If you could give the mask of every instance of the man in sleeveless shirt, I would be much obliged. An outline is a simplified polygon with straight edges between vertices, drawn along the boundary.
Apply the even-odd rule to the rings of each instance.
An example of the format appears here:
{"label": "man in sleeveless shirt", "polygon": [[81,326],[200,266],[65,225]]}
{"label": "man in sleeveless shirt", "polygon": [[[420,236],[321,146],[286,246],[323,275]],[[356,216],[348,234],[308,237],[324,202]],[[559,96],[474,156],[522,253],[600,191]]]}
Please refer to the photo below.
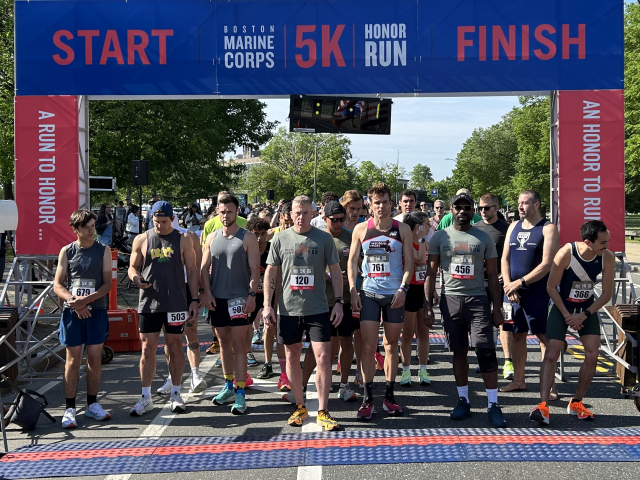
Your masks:
{"label": "man in sleeveless shirt", "polygon": [[62,428],[77,428],[75,404],[80,365],[82,358],[82,346],[86,344],[87,358],[87,406],[84,416],[101,421],[109,419],[111,415],[103,409],[97,401],[97,396],[101,378],[101,357],[103,345],[109,334],[106,297],[111,289],[111,254],[108,248],[94,240],[96,215],[87,210],[76,210],[70,217],[69,224],[77,237],[76,241],[62,248],[59,255],[54,284],[54,291],[64,303],[59,329],[60,343],[66,346],[66,357],[64,377],[64,385],[66,406],[62,421]]}
{"label": "man in sleeveless shirt", "polygon": [[[390,217],[391,211],[391,189],[384,182],[372,186],[368,194],[372,206],[373,218],[356,226],[353,233],[348,266],[348,273],[352,310],[360,313],[360,326],[362,341],[362,372],[364,379],[364,400],[357,413],[357,418],[361,420],[370,420],[374,414],[373,387],[376,365],[375,354],[378,343],[380,318],[382,312],[384,332],[386,390],[383,402],[383,410],[392,416],[402,415],[402,409],[395,400],[394,389],[398,365],[398,343],[404,319],[404,303],[414,269],[412,235],[410,227]],[[365,255],[362,264],[362,288],[359,295],[356,283],[361,252]]]}
{"label": "man in sleeveless shirt", "polygon": [[[544,425],[549,425],[549,409],[547,405],[550,389],[553,383],[556,363],[564,345],[567,328],[571,328],[578,332],[585,351],[583,363],[580,369],[576,391],[567,407],[567,413],[575,415],[581,420],[592,420],[595,416],[583,405],[582,401],[595,373],[600,345],[600,326],[597,311],[609,302],[613,291],[615,259],[613,254],[607,249],[610,235],[604,223],[598,220],[590,220],[581,227],[582,242],[568,243],[560,249],[555,256],[547,284],[547,290],[553,303],[548,315],[547,334],[548,344],[540,371],[540,386],[541,402],[530,412],[530,419]],[[594,300],[594,287],[597,277],[602,272],[602,291],[600,296]]]}
{"label": "man in sleeveless shirt", "polygon": [[[425,305],[424,320],[427,325],[433,325],[433,307],[437,267],[442,266],[444,286],[439,304],[448,343],[453,355],[454,376],[458,392],[458,403],[450,415],[451,420],[462,420],[471,415],[468,386],[468,363],[469,337],[474,348],[487,395],[487,410],[489,419],[494,427],[506,427],[506,423],[497,399],[497,373],[498,367],[492,328],[502,325],[501,294],[497,272],[497,254],[495,244],[490,235],[471,225],[474,205],[473,199],[463,192],[452,199],[453,225],[435,233],[429,243],[429,268],[425,285]],[[491,309],[484,285],[484,274],[485,270],[493,309]]]}
{"label": "man in sleeveless shirt", "polygon": [[[140,416],[154,409],[150,391],[153,378],[156,371],[156,353],[159,341],[160,331],[164,328],[164,341],[169,350],[170,361],[169,366],[172,382],[170,402],[172,412],[185,412],[185,405],[180,395],[180,389],[185,362],[182,346],[182,337],[185,321],[196,321],[198,309],[198,271],[196,266],[194,246],[190,237],[174,229],[171,225],[174,215],[172,205],[165,201],[155,201],[150,213],[152,228],[134,238],[128,276],[140,288],[139,315],[139,328],[142,345],[142,353],[140,364],[142,395],[140,399],[130,410],[130,416]],[[187,303],[184,281],[184,267],[187,271],[187,282],[192,298],[191,302]]]}
{"label": "man in sleeveless shirt", "polygon": [[[559,245],[558,228],[540,214],[541,198],[536,190],[526,190],[519,195],[518,204],[520,220],[511,224],[506,234],[507,247],[503,250],[501,271],[504,284],[504,294],[503,304],[505,323],[502,328],[506,332],[513,331],[509,350],[513,361],[514,373],[513,381],[499,390],[503,392],[526,390],[525,375],[525,367],[527,356],[526,338],[529,331],[539,339],[542,358],[545,352],[547,320],[549,297],[546,287],[548,274]],[[557,399],[554,384],[553,400]]]}
{"label": "man in sleeveless shirt", "polygon": [[340,292],[342,288],[342,276],[336,247],[330,234],[311,226],[312,211],[311,200],[308,196],[297,196],[292,203],[292,214],[293,226],[273,237],[265,274],[265,289],[263,316],[266,324],[276,325],[276,313],[271,304],[271,299],[277,287],[278,272],[282,270],[282,294],[279,300],[278,342],[285,344],[287,373],[297,406],[287,422],[292,426],[302,426],[308,415],[303,396],[300,361],[303,333],[307,332],[311,340],[317,363],[316,383],[319,408],[316,423],[327,431],[339,430],[340,426],[328,411],[329,390],[331,382],[331,362],[330,353],[331,325],[338,328],[343,318],[343,298],[337,295],[330,314],[325,291],[325,272],[328,267],[334,292]]}
{"label": "man in sleeveless shirt", "polygon": [[[213,399],[215,406],[233,402],[231,413],[238,415],[246,412],[245,390],[247,375],[247,339],[252,321],[250,314],[256,309],[256,298],[260,276],[260,254],[257,240],[254,234],[240,227],[236,222],[240,202],[232,193],[218,197],[218,215],[224,227],[209,235],[205,244],[200,272],[202,285],[210,285],[205,290],[205,304],[209,310],[209,318],[220,342],[222,365],[225,383],[222,389]],[[237,390],[234,392],[234,375],[235,373]]]}

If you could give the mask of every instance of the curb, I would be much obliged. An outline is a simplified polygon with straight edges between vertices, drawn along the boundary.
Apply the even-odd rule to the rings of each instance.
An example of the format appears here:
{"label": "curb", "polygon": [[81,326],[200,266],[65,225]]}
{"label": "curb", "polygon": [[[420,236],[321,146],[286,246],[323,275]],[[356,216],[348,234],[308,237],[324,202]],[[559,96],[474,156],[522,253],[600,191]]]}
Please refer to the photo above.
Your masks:
{"label": "curb", "polygon": [[[34,371],[39,372],[43,372],[47,369],[54,366],[59,362],[51,352],[47,351],[42,355],[35,358],[31,365]],[[56,354],[60,356],[60,357],[65,358],[66,354],[66,350],[65,346],[59,344],[51,350]],[[26,369],[20,372],[21,374],[26,372]]]}

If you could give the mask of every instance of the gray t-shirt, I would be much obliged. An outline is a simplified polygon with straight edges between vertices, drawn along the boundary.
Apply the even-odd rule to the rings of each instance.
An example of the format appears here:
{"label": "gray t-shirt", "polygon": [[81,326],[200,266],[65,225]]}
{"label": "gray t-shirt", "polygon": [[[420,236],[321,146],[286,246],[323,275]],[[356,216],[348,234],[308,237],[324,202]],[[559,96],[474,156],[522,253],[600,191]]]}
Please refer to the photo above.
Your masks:
{"label": "gray t-shirt", "polygon": [[325,291],[325,270],[327,266],[339,263],[338,253],[331,234],[313,227],[307,232],[298,235],[293,228],[288,228],[273,237],[269,254],[267,260],[267,264],[282,267],[282,294],[279,300],[279,311],[280,315],[297,316],[308,316],[329,312]]}
{"label": "gray t-shirt", "polygon": [[486,296],[484,285],[484,260],[498,257],[495,244],[490,235],[477,228],[473,227],[466,232],[456,230],[453,225],[435,233],[429,243],[429,255],[440,255],[440,261],[444,275],[444,293],[450,295],[479,296]]}

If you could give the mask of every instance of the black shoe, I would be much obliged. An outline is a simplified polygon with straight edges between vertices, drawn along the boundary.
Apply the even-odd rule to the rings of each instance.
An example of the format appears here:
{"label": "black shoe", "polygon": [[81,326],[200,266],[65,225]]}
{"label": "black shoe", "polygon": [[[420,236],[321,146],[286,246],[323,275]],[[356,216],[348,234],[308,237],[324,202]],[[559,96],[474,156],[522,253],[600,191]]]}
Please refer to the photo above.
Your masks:
{"label": "black shoe", "polygon": [[458,402],[456,406],[452,412],[451,411],[450,418],[453,420],[461,420],[471,415],[470,403],[464,397],[460,397]]}
{"label": "black shoe", "polygon": [[490,422],[492,423],[494,427],[499,428],[506,428],[507,424],[500,407],[498,403],[493,402],[488,410],[488,414]]}
{"label": "black shoe", "polygon": [[270,378],[273,374],[272,366],[269,364],[265,363],[262,367],[260,372],[257,376],[258,379],[266,379]]}

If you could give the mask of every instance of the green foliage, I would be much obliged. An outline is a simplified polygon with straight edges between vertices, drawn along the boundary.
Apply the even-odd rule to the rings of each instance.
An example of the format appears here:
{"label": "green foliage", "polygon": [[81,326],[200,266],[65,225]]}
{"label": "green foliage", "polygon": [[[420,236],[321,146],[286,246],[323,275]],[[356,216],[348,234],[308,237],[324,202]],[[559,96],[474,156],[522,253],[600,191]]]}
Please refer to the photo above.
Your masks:
{"label": "green foliage", "polygon": [[409,184],[410,188],[423,190],[427,188],[425,187],[434,181],[433,176],[431,170],[429,166],[418,163],[413,168],[410,174],[410,182]]}
{"label": "green foliage", "polygon": [[0,183],[3,187],[5,199],[13,199],[12,181],[14,177],[14,129],[13,125],[14,111],[14,73],[13,52],[14,10],[13,1],[7,0],[0,0]]}
{"label": "green foliage", "polygon": [[406,172],[404,168],[399,166],[395,163],[386,163],[378,167],[373,163],[369,161],[362,161],[358,167],[357,172],[356,189],[366,195],[368,191],[374,184],[382,182],[386,183],[391,189],[393,193],[400,193],[403,189],[397,180],[403,178]]}
{"label": "green foliage", "polygon": [[625,24],[625,150],[626,205],[626,211],[631,212],[640,212],[640,4],[634,3],[626,5]]}
{"label": "green foliage", "polygon": [[151,189],[163,198],[191,200],[211,196],[221,190],[232,188],[243,169],[242,165],[223,163],[223,155],[241,145],[246,145],[255,148],[269,140],[274,124],[266,121],[263,103],[255,100],[187,100],[181,101],[103,101],[90,103],[90,170],[93,175],[116,176],[118,187],[126,187],[132,184],[131,171],[132,160],[150,160]]}

